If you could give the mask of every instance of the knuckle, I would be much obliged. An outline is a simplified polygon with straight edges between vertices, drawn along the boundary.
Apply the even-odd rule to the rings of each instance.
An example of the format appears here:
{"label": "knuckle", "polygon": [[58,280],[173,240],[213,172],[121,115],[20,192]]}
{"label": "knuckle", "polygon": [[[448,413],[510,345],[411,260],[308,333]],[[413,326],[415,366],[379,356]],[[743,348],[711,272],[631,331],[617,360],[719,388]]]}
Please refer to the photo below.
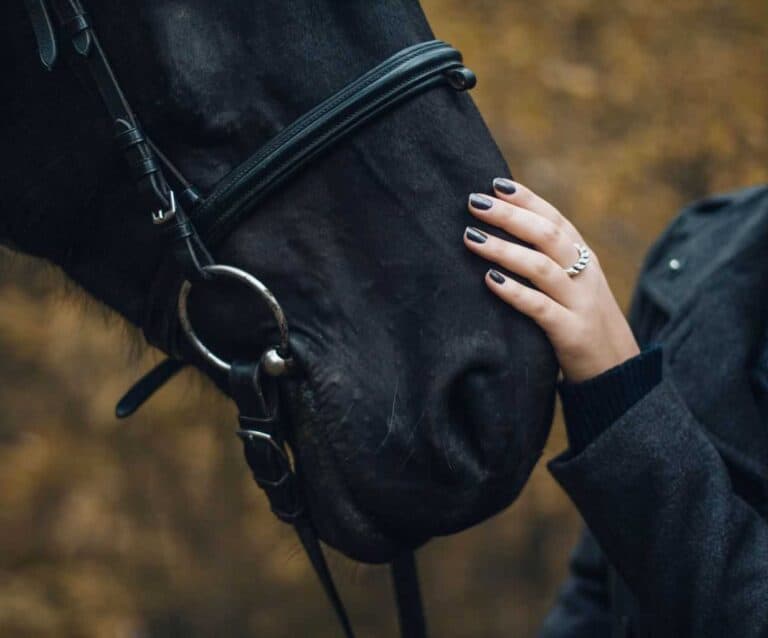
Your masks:
{"label": "knuckle", "polygon": [[506,293],[510,299],[515,301],[519,301],[524,297],[523,293],[522,286],[518,285],[513,285],[507,287]]}
{"label": "knuckle", "polygon": [[564,230],[567,230],[570,225],[569,221],[562,213],[558,208],[551,204],[552,203],[547,202],[548,205],[552,213],[553,218],[553,222],[555,223]]}
{"label": "knuckle", "polygon": [[515,218],[517,214],[516,206],[503,201],[503,206],[499,206],[496,214],[501,225],[506,229],[515,226]]}
{"label": "knuckle", "polygon": [[534,197],[532,192],[526,187],[518,184],[517,188],[516,197],[517,202],[524,207],[532,202]]}
{"label": "knuckle", "polygon": [[486,249],[490,259],[497,263],[507,262],[508,256],[508,249],[505,242],[501,241],[490,242]]}
{"label": "knuckle", "polygon": [[537,296],[536,298],[531,301],[531,311],[534,315],[540,319],[545,319],[548,314],[549,306],[545,299]]}
{"label": "knuckle", "polygon": [[498,263],[500,257],[503,253],[502,249],[494,242],[488,241],[488,242],[477,247],[481,255],[485,259]]}
{"label": "knuckle", "polygon": [[499,248],[498,258],[502,260],[507,264],[511,266],[512,265],[519,261],[517,249],[515,245],[508,242],[504,242]]}
{"label": "knuckle", "polygon": [[536,276],[540,278],[547,278],[553,276],[553,263],[546,257],[539,254],[535,259],[533,266],[533,271]]}
{"label": "knuckle", "polygon": [[566,236],[578,238],[580,237],[579,233],[573,223],[555,209],[554,223],[560,228],[562,234]]}
{"label": "knuckle", "polygon": [[538,233],[541,241],[543,244],[551,246],[558,244],[562,236],[562,229],[554,223],[548,222],[546,223],[542,223]]}

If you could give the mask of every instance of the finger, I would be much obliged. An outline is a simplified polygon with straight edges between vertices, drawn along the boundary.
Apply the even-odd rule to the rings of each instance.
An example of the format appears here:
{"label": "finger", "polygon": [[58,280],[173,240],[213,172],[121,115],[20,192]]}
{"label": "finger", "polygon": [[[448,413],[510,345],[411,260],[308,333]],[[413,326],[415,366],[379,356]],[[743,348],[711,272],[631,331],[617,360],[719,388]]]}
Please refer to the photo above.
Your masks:
{"label": "finger", "polygon": [[502,229],[514,236],[532,245],[564,267],[571,266],[578,256],[574,244],[578,238],[566,232],[562,224],[558,225],[543,216],[497,198],[475,193],[469,196],[469,209],[475,216],[492,225]]}
{"label": "finger", "polygon": [[570,317],[570,311],[557,303],[545,294],[524,285],[510,278],[506,277],[496,270],[492,269],[486,273],[485,281],[491,291],[512,307],[534,320],[547,334],[554,334],[565,327]]}
{"label": "finger", "polygon": [[494,178],[493,183],[494,191],[499,199],[527,209],[547,219],[556,225],[561,227],[576,238],[575,241],[583,242],[580,233],[566,217],[562,215],[557,208],[522,184],[506,178]]}
{"label": "finger", "polygon": [[559,303],[570,308],[577,302],[576,288],[563,268],[546,255],[538,251],[490,235],[474,227],[469,227],[465,230],[464,239],[465,245],[473,252],[511,272],[515,273],[529,280],[544,293]]}

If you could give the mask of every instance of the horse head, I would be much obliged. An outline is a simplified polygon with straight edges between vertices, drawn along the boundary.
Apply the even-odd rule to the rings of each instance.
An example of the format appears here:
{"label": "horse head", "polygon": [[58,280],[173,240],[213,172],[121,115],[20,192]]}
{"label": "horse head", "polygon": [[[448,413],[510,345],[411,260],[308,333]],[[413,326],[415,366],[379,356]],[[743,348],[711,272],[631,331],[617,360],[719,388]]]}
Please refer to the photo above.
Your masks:
{"label": "horse head", "polygon": [[[481,282],[486,266],[462,248],[468,192],[488,189],[492,178],[509,172],[469,95],[433,89],[369,123],[316,159],[258,204],[211,248],[217,260],[256,275],[278,297],[287,317],[298,370],[284,385],[289,442],[305,483],[309,509],[321,537],[351,557],[381,562],[434,536],[457,532],[496,513],[515,499],[541,453],[551,423],[556,365],[550,346],[539,328],[489,293]],[[248,156],[325,97],[401,48],[433,37],[417,1],[376,3],[147,0],[125,3],[91,0],[89,9],[124,90],[148,134],[205,195]],[[64,53],[51,74],[39,68],[33,34],[20,3],[12,3],[1,29],[13,59],[2,126],[5,149],[0,191],[4,207],[0,236],[5,245],[53,261],[84,289],[134,324],[144,326],[163,259],[147,211],[136,210],[134,188],[112,143],[112,133],[97,94],[68,69]],[[189,310],[198,335],[211,349],[230,359],[258,356],[272,340],[270,315],[259,301],[238,286],[201,286],[192,293]],[[187,345],[182,354],[220,384],[222,379]]]}

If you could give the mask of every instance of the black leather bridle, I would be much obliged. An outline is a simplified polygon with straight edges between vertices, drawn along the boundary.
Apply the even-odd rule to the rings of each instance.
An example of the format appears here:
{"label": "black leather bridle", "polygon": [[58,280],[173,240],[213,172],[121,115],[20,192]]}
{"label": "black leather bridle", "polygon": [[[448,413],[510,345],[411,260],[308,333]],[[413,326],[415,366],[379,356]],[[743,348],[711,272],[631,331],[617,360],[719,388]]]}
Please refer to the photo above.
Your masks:
{"label": "black leather bridle", "polygon": [[[239,409],[239,433],[254,480],[267,493],[274,514],[295,529],[335,611],[346,637],[353,638],[353,631],[329,571],[314,528],[302,499],[301,485],[286,446],[284,425],[277,382],[295,368],[288,344],[288,327],[278,302],[260,281],[242,270],[217,264],[207,247],[222,239],[272,190],[316,156],[371,119],[429,88],[446,85],[458,90],[471,89],[476,82],[473,73],[463,65],[460,53],[442,41],[430,41],[407,47],[359,77],[281,131],[221,181],[210,194],[203,196],[150,140],[140,126],[112,70],[89,17],[79,0],[25,0],[44,67],[52,71],[61,57],[60,42],[68,42],[74,51],[68,53],[75,73],[98,90],[114,128],[115,141],[127,161],[137,189],[138,206],[155,225],[167,248],[165,256],[149,296],[143,329],[148,341],[173,355],[139,381],[117,405],[117,417],[127,417],[186,363],[179,350],[180,328],[205,361],[227,373],[230,394]],[[226,362],[207,349],[196,336],[186,313],[186,298],[193,283],[222,277],[234,277],[254,289],[268,305],[278,326],[281,339],[258,360]],[[404,552],[391,564],[402,637],[423,638],[427,633],[413,552]]]}

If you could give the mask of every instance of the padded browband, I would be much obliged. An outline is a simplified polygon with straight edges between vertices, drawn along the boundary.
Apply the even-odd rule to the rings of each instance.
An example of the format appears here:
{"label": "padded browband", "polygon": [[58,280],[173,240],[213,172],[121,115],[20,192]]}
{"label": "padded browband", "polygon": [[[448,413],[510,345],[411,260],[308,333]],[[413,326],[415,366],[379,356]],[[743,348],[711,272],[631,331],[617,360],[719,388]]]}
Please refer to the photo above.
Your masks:
{"label": "padded browband", "polygon": [[191,212],[192,219],[203,238],[213,246],[235,228],[244,216],[253,212],[253,208],[264,196],[324,150],[336,143],[366,122],[418,93],[440,85],[449,85],[458,90],[471,89],[476,83],[474,74],[463,65],[461,53],[443,41],[434,40],[405,48],[349,84],[288,126],[220,182],[211,195]]}

